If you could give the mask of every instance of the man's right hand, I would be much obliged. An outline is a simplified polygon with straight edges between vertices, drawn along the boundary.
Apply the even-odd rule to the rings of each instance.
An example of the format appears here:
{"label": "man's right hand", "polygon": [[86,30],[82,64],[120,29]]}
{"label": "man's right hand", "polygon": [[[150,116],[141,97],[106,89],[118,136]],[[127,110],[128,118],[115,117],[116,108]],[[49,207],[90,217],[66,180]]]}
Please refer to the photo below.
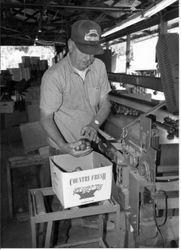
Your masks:
{"label": "man's right hand", "polygon": [[66,144],[64,148],[63,146],[63,151],[66,153],[71,155],[75,157],[79,157],[84,156],[88,154],[92,151],[92,149],[90,145],[90,142],[84,139],[82,139],[77,142],[69,143]]}

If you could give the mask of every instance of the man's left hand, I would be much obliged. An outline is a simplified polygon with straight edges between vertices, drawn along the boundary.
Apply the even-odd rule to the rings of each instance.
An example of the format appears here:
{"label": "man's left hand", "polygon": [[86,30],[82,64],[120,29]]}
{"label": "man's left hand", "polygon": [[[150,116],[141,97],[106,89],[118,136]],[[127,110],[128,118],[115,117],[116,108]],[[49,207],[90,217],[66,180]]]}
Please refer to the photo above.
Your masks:
{"label": "man's left hand", "polygon": [[83,137],[88,139],[90,141],[98,142],[99,140],[97,133],[98,129],[98,127],[96,128],[97,127],[92,124],[90,124],[86,126],[81,130],[81,136],[83,136]]}

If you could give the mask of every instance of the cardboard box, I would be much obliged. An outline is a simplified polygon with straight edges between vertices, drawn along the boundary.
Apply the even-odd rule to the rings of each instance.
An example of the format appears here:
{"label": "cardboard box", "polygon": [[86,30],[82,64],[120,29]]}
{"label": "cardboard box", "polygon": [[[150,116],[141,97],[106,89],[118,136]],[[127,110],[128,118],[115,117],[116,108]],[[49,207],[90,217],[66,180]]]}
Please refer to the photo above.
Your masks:
{"label": "cardboard box", "polygon": [[9,70],[12,75],[12,80],[17,81],[21,81],[22,79],[22,72],[20,68],[13,68],[9,69]]}
{"label": "cardboard box", "polygon": [[27,81],[31,78],[31,74],[30,69],[29,67],[23,68],[22,66],[21,70],[22,74],[22,79],[25,79]]}
{"label": "cardboard box", "polygon": [[35,86],[37,87],[33,86],[35,87],[29,87],[26,91],[25,96],[25,100],[28,104],[29,103],[33,104],[33,101],[36,101],[37,104],[39,104],[40,96],[40,87],[38,86],[39,87]]}
{"label": "cardboard box", "polygon": [[40,70],[45,71],[47,68],[48,70],[48,61],[46,60],[40,60],[39,64],[40,68]]}
{"label": "cardboard box", "polygon": [[1,101],[0,104],[0,113],[13,113],[14,109],[14,102],[12,101]]}
{"label": "cardboard box", "polygon": [[43,156],[47,156],[48,157],[50,155],[49,150],[49,144],[48,146],[40,147],[39,150],[39,155]]}
{"label": "cardboard box", "polygon": [[15,110],[13,113],[9,113],[5,114],[4,124],[4,128],[7,128],[12,127],[18,125],[22,123],[26,123],[28,121],[27,118],[27,112],[25,111],[19,111]]}
{"label": "cardboard box", "polygon": [[23,63],[25,67],[30,67],[31,65],[31,60],[29,56],[22,56],[22,63]]}
{"label": "cardboard box", "polygon": [[31,57],[30,58],[31,65],[39,65],[40,57],[33,56]]}
{"label": "cardboard box", "polygon": [[32,105],[28,104],[27,107],[28,121],[30,122],[39,121],[40,119],[40,110],[39,105]]}
{"label": "cardboard box", "polygon": [[40,123],[40,122],[37,121],[35,122],[23,124],[20,125],[20,130],[22,138],[25,154],[32,151],[39,150],[39,148],[46,146],[48,146],[47,137],[47,136]]}
{"label": "cardboard box", "polygon": [[[100,201],[110,199],[111,194],[112,178],[112,164],[107,158],[100,154],[96,152],[91,152],[90,154],[83,157],[74,157],[68,154],[62,155],[53,156],[49,157],[50,163],[51,174],[52,184],[53,189],[57,197],[60,201],[64,208],[68,208],[82,205]],[[82,171],[76,171],[76,169],[80,169],[81,167]]]}

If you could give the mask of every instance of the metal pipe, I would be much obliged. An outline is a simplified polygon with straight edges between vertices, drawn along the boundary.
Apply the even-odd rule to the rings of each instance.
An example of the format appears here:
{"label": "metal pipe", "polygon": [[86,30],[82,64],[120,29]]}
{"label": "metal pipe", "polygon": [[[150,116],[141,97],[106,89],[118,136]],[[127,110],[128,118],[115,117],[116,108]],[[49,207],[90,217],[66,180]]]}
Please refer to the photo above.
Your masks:
{"label": "metal pipe", "polygon": [[[135,33],[143,29],[149,28],[160,23],[160,16],[158,15],[156,15],[148,19],[144,20],[140,22],[135,25],[130,26],[122,30],[116,32],[107,36],[108,37],[101,38],[101,43],[107,42],[124,36],[130,34]],[[179,13],[178,8],[175,8],[168,11],[164,14],[164,20],[167,21],[171,20],[178,17],[179,15]]]}
{"label": "metal pipe", "polygon": [[[46,7],[48,9],[52,9],[50,8],[57,9],[63,8],[70,9],[76,9],[85,10],[96,11],[94,10],[101,11],[130,11],[130,8],[126,7],[107,7],[95,6],[97,7],[91,6],[76,6],[70,5],[52,4],[47,4]],[[44,5],[40,3],[7,3],[3,2],[5,3],[1,3],[1,8],[32,8],[32,9],[36,8],[40,8],[40,9],[44,7]]]}

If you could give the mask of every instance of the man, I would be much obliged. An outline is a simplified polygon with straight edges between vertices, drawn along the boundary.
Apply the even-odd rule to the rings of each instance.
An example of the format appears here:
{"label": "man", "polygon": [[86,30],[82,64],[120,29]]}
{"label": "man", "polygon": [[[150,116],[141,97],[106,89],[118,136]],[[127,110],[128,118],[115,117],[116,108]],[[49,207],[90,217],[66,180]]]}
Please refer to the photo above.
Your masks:
{"label": "man", "polygon": [[102,123],[105,121],[110,111],[110,104],[108,94],[111,89],[108,80],[105,65],[100,59],[94,58],[94,55],[102,54],[103,52],[99,42],[101,34],[101,29],[98,24],[90,20],[81,20],[74,23],[71,30],[71,37],[68,41],[68,46],[69,52],[66,57],[46,71],[42,79],[40,97],[40,109],[41,123],[48,136],[51,154],[61,154],[65,153],[75,156],[81,156],[85,154],[85,150],[75,150],[77,146],[80,146],[79,141],[82,138],[86,138],[90,141],[97,142],[97,132]]}
{"label": "man", "polygon": [[55,65],[48,70],[47,70],[42,79],[41,90],[40,108],[41,114],[41,122],[49,138],[49,142],[52,147],[61,151],[61,153],[67,153],[75,156],[75,152],[73,150],[75,144],[74,143],[84,136],[91,140],[96,141],[98,128],[106,119],[110,111],[110,103],[108,99],[108,93],[110,90],[110,86],[107,77],[106,69],[104,63],[100,60],[94,57],[94,55],[104,53],[99,43],[101,32],[100,26],[91,20],[80,20],[72,25],[71,36],[68,42],[69,54]]}

